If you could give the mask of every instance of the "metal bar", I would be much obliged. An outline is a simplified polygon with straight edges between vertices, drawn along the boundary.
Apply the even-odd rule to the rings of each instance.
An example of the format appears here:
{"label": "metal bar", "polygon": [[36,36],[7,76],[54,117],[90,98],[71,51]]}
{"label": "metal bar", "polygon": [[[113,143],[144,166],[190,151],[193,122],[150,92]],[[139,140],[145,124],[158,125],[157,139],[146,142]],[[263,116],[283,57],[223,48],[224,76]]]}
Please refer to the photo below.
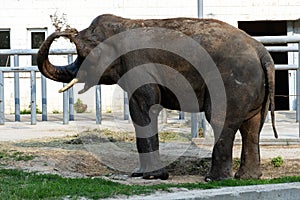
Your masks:
{"label": "metal bar", "polygon": [[42,121],[47,121],[47,89],[46,76],[45,78],[42,74],[41,77],[41,86],[42,92],[41,90],[42,94]]}
{"label": "metal bar", "polygon": [[[69,94],[68,91],[64,91],[66,92],[63,92],[63,124],[68,124],[69,122],[69,97],[68,99]],[[62,85],[64,86],[67,84],[65,83]]]}
{"label": "metal bar", "polygon": [[198,128],[199,130],[198,123],[198,113],[191,113],[191,130],[192,138],[197,138],[198,136]]}
{"label": "metal bar", "polygon": [[[3,55],[36,55],[38,53],[38,49],[0,49],[0,54]],[[49,54],[54,55],[58,55],[73,54],[77,54],[77,53],[76,49],[50,49]]]}
{"label": "metal bar", "polygon": [[296,35],[292,36],[266,36],[252,37],[255,39],[260,42],[264,44],[272,44],[289,43],[299,43],[300,39],[300,36],[295,36]]}
{"label": "metal bar", "polygon": [[73,87],[68,90],[69,94],[69,119],[70,121],[74,121],[75,120],[74,109],[74,91]]}
{"label": "metal bar", "polygon": [[[74,92],[73,87],[68,90],[69,94],[69,119],[70,121],[74,121]],[[68,54],[68,64],[71,64],[73,61],[73,56],[72,54]]]}
{"label": "metal bar", "polygon": [[[15,121],[20,121],[20,96],[19,79],[19,72],[15,72],[14,75],[14,86],[15,102]],[[14,55],[14,67],[18,67],[19,65],[19,55]]]}
{"label": "metal bar", "polygon": [[203,18],[203,0],[198,0],[198,18]]}
{"label": "metal bar", "polygon": [[297,70],[298,69],[298,65],[290,65],[278,64],[280,65],[275,65],[275,69],[278,70]]}
{"label": "metal bar", "polygon": [[4,99],[4,76],[2,71],[0,71],[0,125],[4,125],[5,123],[5,111],[4,102],[5,104]]}
{"label": "metal bar", "polygon": [[129,105],[128,94],[125,90],[124,92],[124,120],[129,120]]}
{"label": "metal bar", "polygon": [[297,100],[296,117],[296,122],[297,120],[299,124],[298,128],[299,126],[299,139],[300,137],[300,41],[298,44],[298,68],[296,72],[296,90]]}
{"label": "metal bar", "polygon": [[205,115],[204,111],[203,113],[202,111],[200,114],[200,122],[203,132],[203,134],[204,138],[208,138],[209,136],[208,132],[207,121]]}
{"label": "metal bar", "polygon": [[102,111],[101,113],[102,108],[101,103],[101,87],[100,85],[96,85],[95,88],[96,95],[95,93],[96,99],[96,124],[101,124],[102,116]]}
{"label": "metal bar", "polygon": [[[198,115],[195,113],[191,113],[191,130],[192,138],[197,138],[198,136],[199,125],[198,122]],[[203,18],[203,0],[198,0],[198,18]]]}
{"label": "metal bar", "polygon": [[[253,38],[265,44],[269,44],[292,43],[298,43],[300,37],[296,36],[265,36],[261,37],[255,37]],[[0,49],[0,54],[3,55],[35,55],[39,52],[38,51],[37,49]],[[76,49],[51,49],[49,53],[49,54],[54,55],[58,55],[73,54],[71,55],[77,54]],[[266,49],[274,50],[274,52],[277,47],[280,51],[288,50],[293,51],[298,51],[294,49],[297,47],[274,46],[270,46]],[[202,18],[201,14],[197,14],[199,18]]]}
{"label": "metal bar", "polygon": [[298,47],[296,46],[265,46],[268,51],[271,52],[298,52]]}
{"label": "metal bar", "polygon": [[179,120],[184,120],[185,117],[185,113],[182,111],[180,111],[179,114]]}
{"label": "metal bar", "polygon": [[167,114],[168,116],[167,111],[167,109],[163,108],[161,111],[161,123],[166,124],[168,123],[167,116],[168,118]]}
{"label": "metal bar", "polygon": [[36,125],[36,120],[37,122],[36,115],[36,73],[35,71],[31,71],[30,73],[31,87],[31,125]]}
{"label": "metal bar", "polygon": [[34,66],[28,67],[20,67],[16,66],[18,67],[12,67],[14,68],[8,67],[0,67],[0,71],[7,72],[27,72],[34,71],[39,72],[38,68]]}

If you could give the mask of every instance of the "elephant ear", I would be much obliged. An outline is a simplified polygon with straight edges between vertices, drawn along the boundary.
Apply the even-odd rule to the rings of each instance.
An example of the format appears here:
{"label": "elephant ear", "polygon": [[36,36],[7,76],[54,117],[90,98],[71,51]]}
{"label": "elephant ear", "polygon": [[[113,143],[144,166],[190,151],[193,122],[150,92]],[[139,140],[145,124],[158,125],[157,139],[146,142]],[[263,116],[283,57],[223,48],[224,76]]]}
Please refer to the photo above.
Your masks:
{"label": "elephant ear", "polygon": [[119,33],[123,31],[125,31],[123,24],[120,22],[105,22],[102,24],[104,32],[107,38],[115,34]]}

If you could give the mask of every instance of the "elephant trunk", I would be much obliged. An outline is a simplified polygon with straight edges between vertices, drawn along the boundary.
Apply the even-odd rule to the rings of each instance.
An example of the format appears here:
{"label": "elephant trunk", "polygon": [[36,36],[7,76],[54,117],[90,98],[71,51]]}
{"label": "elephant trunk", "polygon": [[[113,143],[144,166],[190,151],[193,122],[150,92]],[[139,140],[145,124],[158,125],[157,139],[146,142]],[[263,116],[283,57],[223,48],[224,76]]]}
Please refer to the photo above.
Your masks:
{"label": "elephant trunk", "polygon": [[[55,32],[48,37],[42,44],[38,52],[37,59],[37,61],[38,67],[41,73],[46,77],[55,81],[67,83],[69,82],[76,77],[79,68],[83,61],[83,57],[80,55],[81,51],[77,41],[75,35],[77,31],[73,29],[68,31],[62,32]],[[77,51],[78,55],[77,59],[72,63],[68,65],[64,66],[56,66],[50,63],[48,56],[50,47],[54,39],[61,37],[61,36],[69,38],[76,46]]]}

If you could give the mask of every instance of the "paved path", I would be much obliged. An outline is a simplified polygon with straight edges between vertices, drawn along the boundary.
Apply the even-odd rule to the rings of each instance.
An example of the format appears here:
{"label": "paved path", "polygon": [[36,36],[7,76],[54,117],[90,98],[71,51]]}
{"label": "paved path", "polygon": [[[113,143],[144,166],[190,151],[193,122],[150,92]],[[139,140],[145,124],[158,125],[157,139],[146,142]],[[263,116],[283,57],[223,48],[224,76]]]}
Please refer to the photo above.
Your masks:
{"label": "paved path", "polygon": [[[6,116],[6,121],[5,125],[0,125],[0,141],[10,141],[46,137],[54,137],[77,134],[83,130],[89,129],[91,130],[97,128],[106,128],[123,131],[134,131],[132,123],[124,120],[116,119],[111,115],[107,115],[103,116],[102,124],[98,126],[95,122],[95,114],[76,114],[75,117],[76,121],[70,121],[68,125],[63,125],[62,119],[62,115],[48,115],[49,121],[43,123],[38,117],[38,121],[36,125],[30,125],[30,115],[21,116],[22,122],[13,122],[14,116],[10,115]],[[279,138],[278,142],[288,140],[299,140],[299,129],[295,119],[295,112],[284,112],[280,111],[276,113],[276,125],[278,132]],[[184,122],[174,118],[167,121],[171,122],[167,125],[160,124],[159,130],[174,130],[187,133],[190,133],[190,127],[182,125]],[[261,134],[261,141],[274,139],[273,131],[270,122],[266,122]],[[237,139],[239,139],[239,135],[237,133]]]}

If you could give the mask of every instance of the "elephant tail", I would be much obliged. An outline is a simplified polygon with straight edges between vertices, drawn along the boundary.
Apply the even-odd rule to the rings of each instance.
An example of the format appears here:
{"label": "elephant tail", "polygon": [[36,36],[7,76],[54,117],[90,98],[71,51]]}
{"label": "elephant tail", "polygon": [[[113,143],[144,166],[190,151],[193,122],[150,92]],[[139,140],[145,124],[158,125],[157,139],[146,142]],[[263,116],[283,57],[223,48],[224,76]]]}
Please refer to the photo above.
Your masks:
{"label": "elephant tail", "polygon": [[[268,91],[268,99],[266,100],[270,102],[271,119],[272,125],[272,126],[275,138],[278,138],[277,129],[276,131],[275,122],[275,112],[274,114],[275,108],[275,68],[273,60],[271,56],[267,50],[263,47],[264,50],[261,49],[259,52],[261,53],[260,60],[261,60],[261,64],[266,74],[267,84],[266,83],[266,88]],[[268,110],[268,106],[264,109]]]}

